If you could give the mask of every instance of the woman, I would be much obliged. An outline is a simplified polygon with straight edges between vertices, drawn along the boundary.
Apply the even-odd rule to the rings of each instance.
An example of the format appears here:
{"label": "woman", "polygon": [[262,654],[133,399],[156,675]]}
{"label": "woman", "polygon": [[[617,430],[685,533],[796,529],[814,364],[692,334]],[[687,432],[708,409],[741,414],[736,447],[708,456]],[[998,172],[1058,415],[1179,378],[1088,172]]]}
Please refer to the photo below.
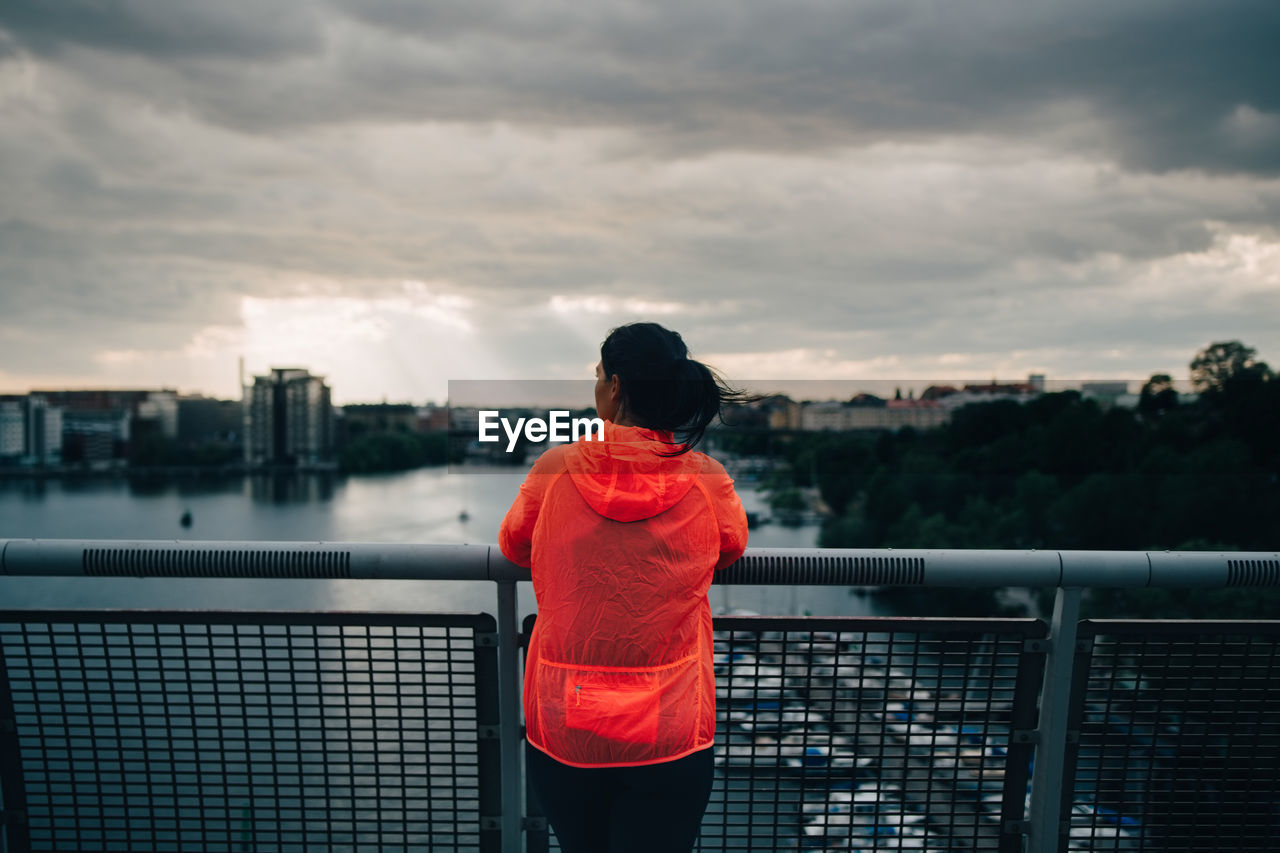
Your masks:
{"label": "woman", "polygon": [[596,410],[605,423],[604,437],[551,448],[537,460],[500,528],[500,548],[511,561],[530,568],[539,611],[526,658],[524,705],[527,728],[527,776],[564,851],[687,851],[693,847],[712,786],[715,703],[711,614],[707,594],[713,573],[740,558],[747,541],[747,517],[722,465],[693,449],[725,402],[742,399],[699,362],[690,359],[681,336],[654,323],[638,323],[614,329],[602,345],[595,389]]}

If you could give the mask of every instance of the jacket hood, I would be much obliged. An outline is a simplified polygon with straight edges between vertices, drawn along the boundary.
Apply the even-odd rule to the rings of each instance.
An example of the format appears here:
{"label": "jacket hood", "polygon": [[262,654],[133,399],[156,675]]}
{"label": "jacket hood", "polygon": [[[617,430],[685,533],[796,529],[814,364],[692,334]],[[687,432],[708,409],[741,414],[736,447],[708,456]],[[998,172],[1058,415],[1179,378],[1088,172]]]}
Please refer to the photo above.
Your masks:
{"label": "jacket hood", "polygon": [[619,426],[606,421],[603,440],[580,440],[565,449],[565,464],[571,480],[583,498],[594,511],[611,520],[626,522],[650,518],[670,508],[686,495],[701,472],[703,456],[699,453],[690,452],[675,456],[662,456],[673,449],[669,434],[637,427]]}

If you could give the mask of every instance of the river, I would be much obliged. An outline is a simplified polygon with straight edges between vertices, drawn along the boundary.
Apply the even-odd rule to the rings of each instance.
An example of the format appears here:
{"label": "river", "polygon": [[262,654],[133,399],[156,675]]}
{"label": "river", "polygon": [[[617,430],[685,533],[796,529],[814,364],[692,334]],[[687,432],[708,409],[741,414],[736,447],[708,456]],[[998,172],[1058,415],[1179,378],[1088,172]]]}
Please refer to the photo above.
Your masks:
{"label": "river", "polygon": [[[339,541],[458,544],[495,544],[498,527],[523,478],[524,468],[470,469],[427,468],[402,473],[358,476],[304,475],[169,479],[154,482],[108,477],[0,480],[0,539],[47,538],[184,540]],[[494,611],[496,601],[493,583],[342,580],[271,580],[0,577],[0,606],[11,608],[143,608]],[[736,587],[713,587],[710,599],[715,610],[745,609],[768,614],[874,615],[874,600],[822,587]],[[751,531],[751,547],[808,547],[817,544],[817,525],[793,527],[765,523]],[[764,497],[748,484],[738,484],[744,507],[767,514]],[[518,595],[522,615],[535,609],[531,587],[521,583]],[[190,512],[190,527],[179,523]]]}

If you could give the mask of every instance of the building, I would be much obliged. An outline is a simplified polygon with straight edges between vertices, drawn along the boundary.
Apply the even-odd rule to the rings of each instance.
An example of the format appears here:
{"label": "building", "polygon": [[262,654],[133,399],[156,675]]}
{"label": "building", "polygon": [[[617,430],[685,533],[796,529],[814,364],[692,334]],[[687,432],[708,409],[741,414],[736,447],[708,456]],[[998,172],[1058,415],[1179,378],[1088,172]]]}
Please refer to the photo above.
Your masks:
{"label": "building", "polygon": [[91,390],[36,390],[24,398],[24,450],[23,463],[36,465],[81,464],[93,467],[110,467],[124,464],[134,437],[154,431],[172,434],[175,392],[170,391],[120,390],[95,389]]}
{"label": "building", "polygon": [[64,414],[60,407],[50,405],[42,396],[28,394],[25,424],[25,462],[36,465],[57,465],[62,462],[63,454]]}
{"label": "building", "polygon": [[241,402],[182,396],[171,390],[55,390],[34,392],[28,395],[0,395],[0,465],[83,465],[94,469],[123,466],[126,460],[174,445],[188,450],[212,443],[237,446],[244,421]]}
{"label": "building", "polygon": [[905,400],[897,399],[887,401],[885,408],[877,411],[883,412],[885,422],[882,428],[895,429],[910,427],[917,429],[929,429],[939,427],[949,422],[951,411],[943,407],[936,401],[909,399]]}
{"label": "building", "polygon": [[732,428],[741,429],[796,430],[801,428],[801,405],[784,394],[772,394],[727,407],[724,413],[724,424]]}
{"label": "building", "polygon": [[1085,382],[1081,385],[1081,394],[1084,399],[1090,399],[1095,401],[1104,408],[1116,406],[1127,408],[1135,408],[1140,398],[1138,394],[1130,393],[1128,381],[1109,380]]}
{"label": "building", "polygon": [[146,424],[145,428],[169,439],[176,439],[178,434],[179,408],[178,395],[172,391],[153,391],[146,393],[146,397],[136,403],[132,412],[135,426]]}
{"label": "building", "polygon": [[7,395],[0,397],[0,463],[28,465],[57,465],[62,461],[63,441],[63,412],[60,407],[50,406],[42,395]]}
{"label": "building", "polygon": [[40,397],[50,409],[56,407],[62,409],[62,419],[59,430],[62,461],[97,467],[122,465],[137,441],[147,441],[153,435],[173,440],[177,431],[177,393],[171,390],[95,390],[65,390],[32,392],[31,397]]}
{"label": "building", "polygon": [[244,424],[243,406],[240,400],[225,400],[195,395],[178,397],[177,404],[177,441],[181,447],[192,448],[212,444],[238,445],[241,440],[241,434]]}
{"label": "building", "polygon": [[922,400],[935,401],[945,409],[952,411],[966,405],[1009,400],[1020,403],[1025,403],[1038,397],[1044,393],[1045,379],[1044,374],[1032,374],[1025,383],[1002,383],[998,382],[965,384],[960,390],[950,385],[930,386],[920,395]]}
{"label": "building", "polygon": [[353,438],[365,433],[382,432],[400,432],[405,433],[418,431],[420,414],[418,407],[410,404],[379,403],[381,404],[352,404],[342,407],[348,437]]}
{"label": "building", "polygon": [[245,462],[250,465],[324,465],[332,462],[334,427],[330,390],[323,379],[299,368],[272,368],[270,375],[254,377],[253,385],[245,385],[243,402]]}
{"label": "building", "polygon": [[806,431],[841,431],[849,429],[847,416],[847,412],[851,407],[838,401],[822,401],[820,402],[804,402],[801,407],[800,428]]}
{"label": "building", "polygon": [[449,406],[448,411],[448,428],[451,433],[458,434],[468,434],[473,437],[478,436],[480,408],[472,406]]}
{"label": "building", "polygon": [[801,408],[800,419],[802,429],[816,431],[895,430],[910,427],[916,429],[931,429],[949,422],[951,411],[934,400],[896,399],[887,401],[870,395],[859,395],[849,402],[826,401],[805,403]]}
{"label": "building", "polygon": [[68,409],[65,414],[63,426],[64,457],[68,462],[85,464],[94,467],[123,464],[132,435],[132,422],[128,411],[117,409]]}
{"label": "building", "polygon": [[0,460],[8,462],[16,461],[26,455],[25,418],[26,398],[17,396],[0,397]]}
{"label": "building", "polygon": [[450,424],[450,411],[448,406],[439,406],[429,403],[418,410],[418,417],[417,430],[422,432],[433,431],[448,431]]}

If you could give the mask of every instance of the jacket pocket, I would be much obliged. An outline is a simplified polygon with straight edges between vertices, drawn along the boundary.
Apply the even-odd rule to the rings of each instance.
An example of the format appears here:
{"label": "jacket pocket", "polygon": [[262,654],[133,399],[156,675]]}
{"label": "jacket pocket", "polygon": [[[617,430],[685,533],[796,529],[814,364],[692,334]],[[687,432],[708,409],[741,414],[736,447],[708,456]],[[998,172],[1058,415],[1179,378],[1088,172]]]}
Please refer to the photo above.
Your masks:
{"label": "jacket pocket", "polygon": [[695,655],[671,664],[644,668],[587,667],[540,661],[538,685],[540,718],[548,743],[557,737],[546,729],[562,723],[567,743],[586,744],[591,739],[602,738],[620,747],[654,747],[673,737],[684,738],[685,717],[696,715],[698,675]]}
{"label": "jacket pocket", "polygon": [[602,673],[581,673],[576,677],[569,679],[565,686],[565,722],[567,728],[583,730],[608,739],[624,743],[652,745],[656,743],[659,723],[661,690],[653,677],[627,675],[623,677]]}

